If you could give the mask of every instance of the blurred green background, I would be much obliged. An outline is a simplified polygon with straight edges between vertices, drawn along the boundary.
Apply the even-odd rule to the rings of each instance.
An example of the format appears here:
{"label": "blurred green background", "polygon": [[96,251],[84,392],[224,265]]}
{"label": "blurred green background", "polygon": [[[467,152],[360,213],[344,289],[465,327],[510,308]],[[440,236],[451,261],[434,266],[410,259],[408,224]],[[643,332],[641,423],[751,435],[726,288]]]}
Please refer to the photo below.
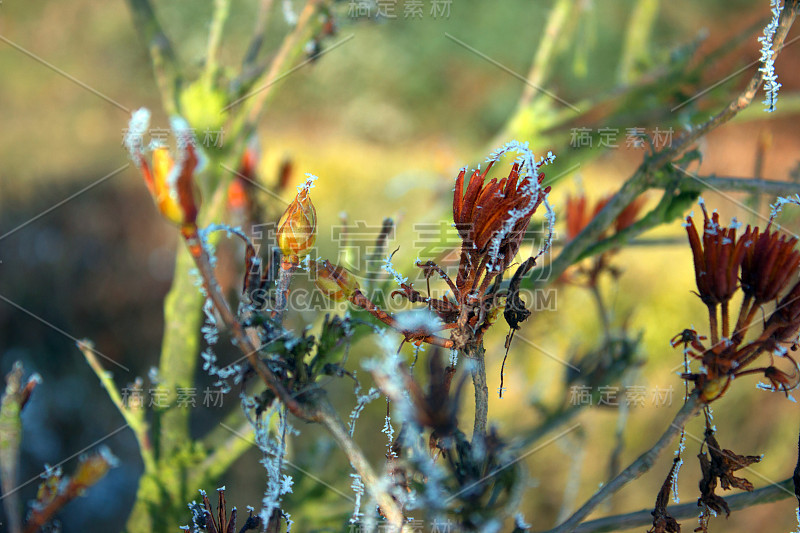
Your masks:
{"label": "blurred green background", "polygon": [[[4,0],[0,5],[0,292],[0,368],[5,374],[17,358],[45,378],[24,413],[23,500],[32,499],[43,463],[56,464],[121,428],[124,423],[69,337],[94,339],[100,352],[130,368],[130,373],[112,369],[121,388],[157,363],[162,327],[161,305],[170,281],[176,233],[157,214],[136,170],[131,168],[97,182],[129,161],[120,143],[129,115],[81,85],[85,85],[130,109],[150,107],[156,125],[166,125],[148,57],[124,2],[27,2]],[[511,116],[525,85],[518,78],[447,37],[448,33],[515,73],[527,74],[552,2],[453,0],[448,17],[432,18],[428,0],[421,20],[405,19],[402,0],[392,21],[348,18],[348,1],[337,4],[338,33],[327,45],[352,35],[352,39],[282,80],[260,126],[263,176],[271,176],[282,157],[293,159],[295,184],[309,171],[321,177],[313,194],[321,229],[318,241],[321,255],[337,254],[328,228],[340,222],[340,214],[375,225],[388,215],[398,220],[395,266],[411,272],[413,223],[447,220],[453,178],[462,165],[481,163]],[[703,330],[706,311],[695,296],[690,254],[679,222],[646,235],[669,243],[631,247],[612,257],[623,276],[602,286],[617,328],[624,324],[630,336],[642,335],[640,367],[627,383],[648,388],[646,406],[629,411],[624,431],[623,466],[651,444],[677,409],[684,389],[678,375],[681,351],[669,348],[669,338],[692,324]],[[541,406],[569,402],[563,381],[565,366],[542,352],[564,359],[596,347],[602,329],[587,291],[578,286],[558,284],[556,310],[536,312],[515,341],[506,366],[504,398],[492,395],[490,413],[502,436],[510,439],[543,420]],[[532,479],[521,509],[537,531],[553,526],[573,476],[581,475],[566,507],[574,510],[607,478],[619,408],[587,408],[576,419],[581,428],[525,458]],[[612,92],[619,83],[619,60],[633,1],[581,1],[567,25],[577,25],[568,40],[556,40],[552,75],[545,87],[569,103]],[[796,460],[797,407],[780,395],[755,391],[755,379],[744,379],[714,406],[720,443],[744,454],[766,454],[747,477],[758,487],[790,476]],[[701,175],[753,176],[759,136],[772,136],[762,169],[764,178],[787,179],[798,162],[800,139],[791,109],[726,126],[703,141]],[[714,49],[768,14],[768,3],[724,0],[701,2],[660,2],[643,71],[669,58],[671,51],[708,31],[699,53]],[[121,466],[61,514],[65,532],[118,531],[126,521],[141,468],[132,433],[123,429],[104,442],[122,459]],[[566,194],[581,189],[595,199],[616,189],[641,161],[643,151],[624,147],[624,132],[619,147],[579,159],[575,149],[563,152],[547,175],[569,174],[553,188],[552,201],[561,214]],[[159,17],[185,64],[202,63],[212,2],[156,2]],[[349,495],[348,466],[317,428],[301,426],[290,458]],[[711,531],[784,531],[794,527],[794,500],[788,499],[712,521]],[[255,449],[241,458],[221,483],[228,487],[228,501],[242,508],[260,502],[265,477]],[[299,531],[311,531],[311,524],[334,526],[350,509],[350,503],[331,491],[311,506],[290,494],[285,503]],[[672,459],[665,456],[651,472],[619,493],[597,516],[651,507]],[[251,32],[256,2],[233,2],[223,41],[221,64],[239,65]],[[755,32],[735,51],[709,66],[699,87],[709,86],[759,57]],[[355,433],[376,462],[383,454],[378,435],[385,407],[381,401],[369,405]],[[486,338],[490,391],[497,389],[506,327],[498,324]],[[697,498],[697,442],[689,440],[679,485],[684,503]],[[785,94],[798,90],[798,51],[789,47],[776,64]],[[223,414],[239,408],[232,394],[222,409],[198,407],[192,414],[198,435],[217,425]],[[728,197],[710,194],[706,201],[727,217],[754,220]],[[271,19],[267,48],[274,51],[287,27],[278,1]],[[350,365],[377,352],[376,344],[367,340],[355,346]],[[672,389],[672,405],[657,407],[650,399],[655,388]],[[348,383],[336,400],[345,416],[354,401]],[[755,66],[722,86],[722,90],[741,87]],[[622,127],[664,127],[662,123],[641,119]],[[566,127],[599,127],[587,118]],[[314,482],[290,471],[307,491]],[[714,109],[701,99],[695,104],[708,116]],[[266,212],[276,217],[283,207],[272,202]],[[314,318],[295,314],[293,326]],[[541,156],[552,146],[531,146]],[[471,419],[468,402],[460,420]],[[688,430],[700,437],[699,421]],[[211,383],[201,376],[199,391]]]}

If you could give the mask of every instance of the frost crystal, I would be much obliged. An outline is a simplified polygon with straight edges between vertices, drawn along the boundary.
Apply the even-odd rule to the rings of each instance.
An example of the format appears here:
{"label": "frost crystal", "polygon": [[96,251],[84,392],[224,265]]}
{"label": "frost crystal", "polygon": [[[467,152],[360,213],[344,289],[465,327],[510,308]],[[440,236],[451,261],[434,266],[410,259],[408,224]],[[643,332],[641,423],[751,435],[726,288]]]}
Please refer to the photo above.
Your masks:
{"label": "frost crystal", "polygon": [[292,488],[294,483],[293,478],[289,475],[284,475],[281,482],[281,486],[280,490],[282,494],[292,493]]}
{"label": "frost crystal", "polygon": [[783,6],[781,0],[770,0],[772,18],[763,31],[763,35],[757,39],[761,44],[761,54],[760,61],[762,65],[758,70],[763,73],[764,86],[766,97],[763,102],[765,106],[765,111],[772,112],[776,109],[778,92],[781,86],[777,81],[777,74],[775,73],[773,57],[775,51],[773,49],[773,39],[779,24],[780,15]]}
{"label": "frost crystal", "polygon": [[352,438],[354,432],[355,424],[361,413],[368,403],[369,403],[380,396],[380,391],[376,388],[370,388],[368,392],[363,395],[359,395],[360,390],[360,386],[358,386],[356,392],[357,399],[356,404],[349,417],[349,433]]}
{"label": "frost crystal", "polygon": [[451,349],[450,354],[450,364],[454,369],[457,365],[458,361],[458,351],[454,349]]}
{"label": "frost crystal", "polygon": [[[388,453],[390,457],[395,457],[394,453],[392,449],[392,445],[394,440],[394,430],[391,422],[391,418],[388,413],[385,417],[384,425],[382,429],[382,432],[387,435],[388,442],[387,447]],[[388,405],[388,398],[387,400],[387,407]]]}
{"label": "frost crystal", "polygon": [[[672,485],[672,498],[674,503],[676,504],[680,503],[680,500],[678,490],[678,475],[681,467],[683,463],[683,459],[679,459],[677,463],[673,474]],[[685,435],[681,442],[681,450],[685,442]]]}
{"label": "frost crystal", "polygon": [[384,260],[383,270],[392,275],[397,283],[401,285],[407,282],[408,278],[401,276],[399,272],[395,268],[392,262],[392,255],[388,255]]}
{"label": "frost crystal", "polygon": [[[286,453],[287,435],[295,431],[288,423],[286,407],[275,403],[272,408],[265,413],[255,418],[251,416],[251,402],[243,395],[242,402],[245,413],[254,430],[256,446],[262,451],[261,463],[267,471],[267,484],[262,503],[262,508],[260,515],[263,522],[267,524],[275,509],[280,509],[280,503],[283,495],[291,491],[293,483],[291,476],[281,474]],[[276,434],[272,437],[269,430],[270,423],[277,414],[278,420]]]}
{"label": "frost crystal", "polygon": [[789,204],[800,205],[800,194],[797,194],[793,197],[777,197],[775,203],[770,205],[770,222],[772,222],[782,210],[783,206]]}
{"label": "frost crystal", "polygon": [[283,0],[282,5],[282,9],[284,17],[288,25],[292,26],[296,25],[298,21],[298,17],[296,13],[292,4],[291,0]]}
{"label": "frost crystal", "polygon": [[[531,201],[521,209],[514,209],[508,212],[509,218],[505,220],[503,226],[492,239],[489,244],[488,253],[491,259],[488,267],[489,271],[499,269],[500,258],[499,250],[503,240],[520,220],[531,216],[537,205],[536,199],[540,196],[541,186],[538,181],[538,167],[554,162],[556,156],[550,150],[546,156],[537,161],[527,142],[523,143],[513,140],[491,153],[487,159],[487,162],[497,161],[501,156],[511,152],[519,154],[515,161],[521,164],[519,181],[528,180],[528,187],[525,194]],[[549,202],[548,195],[544,195],[543,202],[547,212],[546,217],[548,224],[548,235],[536,256],[537,258],[547,252],[552,242],[555,219],[555,214]]]}
{"label": "frost crystal", "polygon": [[128,151],[131,158],[138,168],[141,163],[140,158],[143,152],[143,138],[149,128],[150,116],[149,110],[145,108],[141,108],[133,112],[124,139],[125,146]]}
{"label": "frost crystal", "polygon": [[365,485],[363,483],[359,474],[350,474],[353,480],[351,487],[355,494],[354,511],[350,521],[352,523],[358,522],[363,515],[360,511],[362,498],[364,494]]}
{"label": "frost crystal", "polygon": [[526,530],[530,529],[533,527],[525,521],[524,515],[520,512],[516,513],[514,518],[515,522],[515,527],[519,529]]}
{"label": "frost crystal", "polygon": [[297,189],[298,193],[302,193],[304,191],[308,191],[315,187],[314,182],[319,179],[317,176],[310,173],[305,173],[307,178],[303,185],[298,186]]}
{"label": "frost crystal", "polygon": [[415,331],[434,332],[439,330],[442,326],[441,320],[427,309],[418,309],[397,314],[397,328],[402,331]]}

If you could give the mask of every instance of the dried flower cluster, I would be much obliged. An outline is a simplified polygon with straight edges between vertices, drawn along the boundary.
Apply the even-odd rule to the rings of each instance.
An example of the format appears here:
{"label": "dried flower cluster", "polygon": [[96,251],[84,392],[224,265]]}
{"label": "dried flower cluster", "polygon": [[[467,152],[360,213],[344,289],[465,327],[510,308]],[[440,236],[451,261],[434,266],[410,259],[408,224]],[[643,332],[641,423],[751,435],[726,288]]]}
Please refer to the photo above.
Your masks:
{"label": "dried flower cluster", "polygon": [[[450,278],[441,267],[432,261],[416,263],[428,279],[435,274],[442,277],[453,296],[440,299],[424,296],[407,283],[401,282],[401,290],[396,292],[412,302],[424,303],[440,318],[447,328],[454,330],[451,337],[457,349],[480,341],[487,328],[493,323],[502,295],[499,284],[520,248],[532,216],[542,203],[546,203],[550,188],[542,185],[544,174],[538,171],[541,166],[554,160],[553,153],[537,162],[524,144],[510,143],[491,155],[484,170],[475,169],[467,179],[467,169],[462,169],[456,179],[453,203],[453,221],[461,241],[460,258],[455,282]],[[523,154],[513,165],[507,177],[486,181],[487,175],[501,155],[513,150]],[[550,246],[554,216],[547,204],[549,233],[538,255],[544,253]]]}
{"label": "dried flower cluster", "polygon": [[[700,372],[684,374],[684,378],[693,382],[702,392],[702,400],[709,402],[722,396],[736,377],[751,374],[762,374],[770,384],[761,387],[787,393],[800,384],[800,372],[796,360],[789,354],[788,346],[793,348],[800,325],[800,284],[797,280],[800,254],[795,248],[798,238],[783,235],[772,227],[772,221],[762,230],[748,226],[743,234],[737,237],[739,225],[735,222],[729,227],[720,226],[718,213],[708,214],[705,204],[701,203],[704,215],[702,240],[691,217],[687,217],[686,227],[693,255],[698,296],[708,308],[711,346],[705,346],[704,337],[689,329],[672,341],[686,343],[685,354],[701,362]],[[738,292],[742,292],[742,301],[737,320],[732,323],[729,314],[730,302]],[[759,310],[774,303],[775,307],[765,322],[755,320]],[[785,360],[790,368],[783,371],[776,366],[776,359]],[[764,355],[770,361],[755,368],[750,367]]]}

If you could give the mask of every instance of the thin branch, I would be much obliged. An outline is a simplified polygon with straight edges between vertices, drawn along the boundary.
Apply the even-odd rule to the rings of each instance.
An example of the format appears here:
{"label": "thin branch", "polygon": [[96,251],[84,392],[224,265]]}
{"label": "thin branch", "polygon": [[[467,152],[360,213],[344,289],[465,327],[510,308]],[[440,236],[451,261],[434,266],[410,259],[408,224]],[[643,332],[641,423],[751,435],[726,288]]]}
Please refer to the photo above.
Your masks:
{"label": "thin branch", "polygon": [[680,182],[680,190],[687,191],[693,190],[698,191],[710,189],[720,191],[735,191],[756,192],[774,196],[785,195],[800,194],[800,183],[783,181],[752,178],[722,177],[714,175],[706,176],[688,177]]}
{"label": "thin branch", "polygon": [[362,481],[378,504],[390,523],[394,526],[395,533],[399,533],[403,523],[403,517],[402,512],[389,492],[381,487],[382,483],[379,479],[359,447],[350,436],[349,432],[328,401],[321,404],[318,415],[318,421],[324,425],[330,432],[347,457],[351,465],[361,477]]}
{"label": "thin branch", "polygon": [[243,63],[245,69],[250,68],[255,62],[258,56],[264,41],[269,16],[274,0],[260,0],[258,10],[256,16],[253,35],[244,58]]}
{"label": "thin branch", "polygon": [[666,430],[652,447],[640,456],[618,475],[600,488],[589,500],[568,519],[563,523],[546,533],[569,533],[575,531],[581,521],[593,511],[596,507],[631,481],[639,477],[651,468],[661,453],[681,431],[682,427],[701,410],[702,404],[698,398],[698,393],[694,392],[677,414]]}
{"label": "thin branch", "polygon": [[298,19],[297,23],[292,32],[285,37],[269,67],[262,75],[254,81],[253,86],[263,88],[247,100],[247,111],[244,132],[248,133],[257,122],[268,96],[272,93],[273,83],[280,75],[284,65],[290,61],[292,56],[301,46],[301,40],[307,29],[322,0],[308,0]]}
{"label": "thin branch", "polygon": [[[750,492],[744,492],[726,497],[725,500],[732,511],[744,509],[752,506],[780,501],[793,497],[792,486],[792,479],[790,478]],[[653,520],[650,508],[630,513],[605,517],[583,523],[575,529],[575,533],[597,533],[624,530],[651,525]],[[699,510],[697,503],[693,502],[679,505],[673,505],[668,508],[671,516],[678,520],[697,517]]]}
{"label": "thin branch", "polygon": [[401,328],[395,317],[387,313],[378,307],[357,288],[354,293],[349,299],[352,304],[362,308],[387,325],[401,333],[407,339],[418,340],[433,345],[439,346],[445,348],[451,348],[455,345],[452,340],[434,335],[423,335],[418,332],[405,330]]}
{"label": "thin branch", "polygon": [[527,76],[528,81],[525,85],[517,107],[520,109],[528,106],[536,93],[545,81],[549,74],[550,68],[552,66],[555,47],[571,9],[575,9],[573,0],[558,0],[551,10],[549,15],[530,70]]}
{"label": "thin branch", "polygon": [[177,88],[180,83],[180,76],[176,56],[170,41],[164,32],[156,16],[150,0],[126,0],[134,18],[134,26],[147,47],[152,61],[156,82],[161,93],[164,107],[168,114],[173,115],[178,113],[177,94]]}
{"label": "thin branch", "polygon": [[258,356],[259,350],[252,343],[226,301],[216,280],[210,260],[196,227],[184,229],[183,236],[202,279],[203,287],[223,321],[230,330],[237,346],[245,355],[253,368],[261,379],[295,416],[306,420],[313,419],[312,414],[289,393],[280,381]]}
{"label": "thin branch", "polygon": [[652,40],[652,30],[658,13],[660,0],[638,0],[632,12],[628,23],[618,75],[619,81],[624,84],[630,83],[634,77],[634,72],[638,63],[647,58],[649,46]]}
{"label": "thin branch", "polygon": [[145,418],[144,409],[132,409],[125,404],[110,373],[102,365],[95,354],[93,342],[87,340],[81,340],[77,345],[104,388],[112,402],[117,408],[128,425],[133,431],[137,441],[142,459],[145,466],[145,471],[153,473],[156,469],[156,463],[149,434],[149,425]]}
{"label": "thin branch", "polygon": [[214,0],[214,9],[209,34],[205,70],[206,76],[211,80],[215,74],[218,66],[217,58],[224,26],[229,14],[230,8],[230,0]]}

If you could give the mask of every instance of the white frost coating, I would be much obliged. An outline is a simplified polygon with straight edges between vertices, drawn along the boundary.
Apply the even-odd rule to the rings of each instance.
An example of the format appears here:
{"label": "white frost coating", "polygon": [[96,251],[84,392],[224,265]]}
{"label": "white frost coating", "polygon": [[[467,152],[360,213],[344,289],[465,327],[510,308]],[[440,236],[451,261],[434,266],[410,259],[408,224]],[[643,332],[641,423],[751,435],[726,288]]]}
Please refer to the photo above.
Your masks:
{"label": "white frost coating", "polygon": [[514,515],[515,524],[515,528],[516,527],[523,530],[528,530],[532,528],[532,525],[528,524],[525,519],[523,513],[519,512]]}
{"label": "white frost coating", "polygon": [[283,0],[282,5],[282,9],[284,17],[286,21],[289,26],[295,26],[298,21],[298,17],[296,13],[292,4],[291,0]]}
{"label": "white frost coating", "polygon": [[[683,463],[683,459],[679,459],[675,467],[672,480],[672,498],[674,503],[676,504],[680,503],[680,500],[678,490],[678,475],[681,467]],[[685,433],[682,437],[679,450],[682,451],[684,447],[685,443]],[[676,451],[676,455],[680,452]]]}
{"label": "white frost coating", "polygon": [[172,194],[177,196],[177,183],[187,157],[187,148],[192,145],[197,161],[195,171],[199,172],[205,167],[206,159],[202,154],[197,145],[194,138],[194,131],[182,117],[175,116],[170,118],[170,125],[177,142],[177,156],[172,168],[167,177],[167,184]]}
{"label": "white frost coating", "polygon": [[203,306],[203,311],[205,315],[205,322],[201,329],[201,331],[206,342],[209,347],[217,344],[219,338],[219,334],[212,300],[207,298]]}
{"label": "white frost coating", "polygon": [[409,311],[396,314],[397,328],[402,331],[420,331],[434,333],[442,328],[442,323],[440,319],[426,308]]}
{"label": "white frost coating", "polygon": [[774,52],[773,47],[773,39],[779,24],[780,15],[783,7],[781,0],[770,0],[772,18],[763,31],[763,35],[758,38],[758,42],[761,43],[761,54],[760,61],[762,65],[758,70],[763,73],[764,86],[766,98],[763,102],[766,112],[773,112],[776,107],[778,94],[781,84],[777,82],[777,74],[775,73],[773,57]]}
{"label": "white frost coating", "polygon": [[796,515],[798,526],[793,533],[800,533],[800,508],[799,506],[796,510]]}
{"label": "white frost coating", "polygon": [[148,378],[151,383],[155,385],[159,384],[162,381],[160,376],[158,367],[152,365],[148,371]]}
{"label": "white frost coating", "polygon": [[395,281],[400,285],[401,285],[407,282],[408,278],[401,275],[395,268],[392,262],[392,256],[390,255],[384,259],[384,263],[382,269],[394,277]]}
{"label": "white frost coating", "polygon": [[481,529],[481,533],[496,533],[500,531],[502,525],[500,521],[496,519],[492,519],[483,525]]}
{"label": "white frost coating", "polygon": [[98,448],[97,454],[108,464],[110,468],[116,468],[119,464],[119,460],[111,451],[107,446],[103,445]]}
{"label": "white frost coating", "polygon": [[359,395],[360,391],[360,386],[358,386],[356,390],[356,396],[357,398],[356,405],[350,414],[348,426],[349,434],[352,437],[354,433],[355,424],[366,405],[380,396],[380,391],[376,388],[370,388],[368,392],[363,395]]}
{"label": "white frost coating", "polygon": [[307,178],[305,182],[301,185],[297,187],[298,194],[306,190],[306,192],[315,187],[314,182],[320,179],[316,175],[309,173],[305,173]]}
{"label": "white frost coating", "polygon": [[458,361],[458,351],[454,349],[450,349],[450,364],[454,369],[457,365]]}
{"label": "white frost coating", "polygon": [[[267,471],[267,482],[260,515],[263,522],[267,524],[275,509],[280,509],[280,503],[283,495],[291,491],[293,482],[291,476],[281,474],[286,453],[286,436],[294,431],[288,423],[286,407],[275,402],[271,408],[261,416],[255,417],[251,416],[250,402],[247,397],[243,394],[242,401],[245,414],[254,430],[255,442],[262,453],[261,463]],[[278,419],[276,434],[272,438],[269,430],[272,419],[277,415]]]}
{"label": "white frost coating", "polygon": [[[422,447],[418,438],[422,431],[418,424],[402,375],[398,370],[401,360],[391,343],[383,343],[384,352],[383,356],[362,361],[362,367],[371,373],[387,398],[391,399],[395,418],[401,424],[405,425],[406,431],[402,432],[402,446],[409,450],[408,459],[426,480],[424,494],[420,497],[406,502],[405,509],[420,508],[434,511],[443,508],[445,502],[443,497],[445,474],[431,458],[427,450]],[[387,484],[393,485],[392,479],[386,479]]]}
{"label": "white frost coating", "polygon": [[797,194],[793,197],[777,197],[775,203],[770,205],[770,217],[769,221],[772,222],[782,210],[783,206],[789,204],[800,205],[800,194]]}
{"label": "white frost coating", "polygon": [[292,488],[294,483],[292,477],[289,475],[283,475],[281,482],[281,486],[280,490],[282,494],[293,493]]}
{"label": "white frost coating", "polygon": [[[383,433],[387,435],[387,439],[388,441],[387,446],[387,450],[389,457],[396,457],[392,449],[392,445],[394,441],[394,429],[391,422],[391,418],[388,413],[385,417],[385,421],[382,430]],[[388,405],[388,398],[387,400],[387,407]]]}
{"label": "white frost coating", "polygon": [[124,144],[131,158],[136,166],[139,167],[141,163],[140,158],[143,153],[143,138],[149,128],[150,118],[150,111],[146,108],[141,108],[133,112],[124,139]]}
{"label": "white frost coating", "polygon": [[[512,152],[519,154],[515,161],[521,164],[519,183],[527,179],[528,185],[523,193],[530,201],[520,209],[513,209],[508,213],[509,217],[505,221],[503,226],[491,240],[489,244],[488,253],[491,259],[487,267],[491,272],[500,268],[499,250],[503,240],[520,220],[532,215],[542,188],[538,181],[538,167],[552,163],[556,157],[551,151],[537,162],[534,154],[529,148],[529,143],[512,140],[489,155],[486,162],[495,162],[503,155]],[[544,202],[547,212],[548,227],[549,235],[536,257],[540,256],[547,252],[552,241],[555,214],[545,194]]]}
{"label": "white frost coating", "polygon": [[363,515],[360,510],[361,508],[361,501],[365,491],[365,486],[363,483],[359,474],[352,473],[350,476],[353,480],[351,487],[355,494],[354,511],[350,519],[350,523],[357,523]]}

